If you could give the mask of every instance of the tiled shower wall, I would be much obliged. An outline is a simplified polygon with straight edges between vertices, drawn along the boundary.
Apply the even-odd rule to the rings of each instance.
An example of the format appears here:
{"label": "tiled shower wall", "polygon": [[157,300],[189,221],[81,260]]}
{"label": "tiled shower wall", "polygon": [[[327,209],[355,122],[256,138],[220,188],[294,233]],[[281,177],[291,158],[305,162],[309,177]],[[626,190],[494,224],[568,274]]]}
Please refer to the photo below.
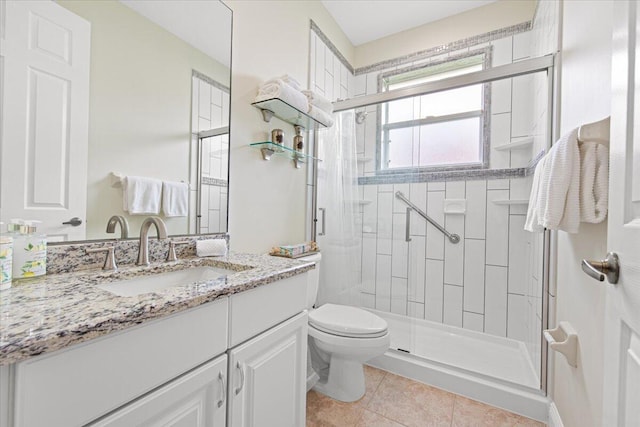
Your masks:
{"label": "tiled shower wall", "polygon": [[[475,179],[412,183],[377,183],[360,185],[362,238],[361,273],[358,300],[360,305],[524,341],[535,367],[540,368],[540,345],[542,322],[542,269],[543,235],[523,231],[531,182],[529,176],[509,179]],[[547,145],[548,82],[545,73],[534,76],[525,76],[493,82],[491,88],[490,169],[526,168]],[[340,97],[369,95],[378,92],[378,73],[437,60],[445,56],[491,46],[493,67],[529,58],[536,47],[536,54],[553,52],[547,45],[531,39],[547,32],[555,13],[546,10],[537,12],[532,31],[518,30],[508,36],[413,61],[395,62],[391,68],[365,67],[371,70],[355,70],[356,76],[341,74],[341,89],[337,91],[335,81],[329,78],[326,63],[334,67],[339,60],[334,50],[312,31],[310,76],[311,88],[334,100]],[[377,123],[376,106],[369,106],[365,123],[355,126],[359,174],[364,177],[375,177]],[[461,235],[461,242],[453,245],[435,228],[415,213],[411,213],[410,242],[405,242],[406,206],[393,195],[400,190],[415,204],[451,232]],[[466,199],[466,215],[444,213],[444,199]],[[516,150],[494,150],[500,145],[531,138],[535,141],[530,146]],[[537,30],[541,23],[540,15],[545,17],[545,31]]]}
{"label": "tiled shower wall", "polygon": [[[227,134],[204,139],[202,145],[202,168],[201,175],[202,183],[200,199],[201,205],[201,225],[199,233],[206,233],[227,232],[228,162],[229,139]],[[191,192],[192,198],[190,206],[195,206],[195,199],[197,195],[197,179],[196,175],[198,132],[229,126],[229,90],[203,75],[193,75],[192,80],[192,147]],[[195,233],[195,208],[191,213],[190,225]]]}

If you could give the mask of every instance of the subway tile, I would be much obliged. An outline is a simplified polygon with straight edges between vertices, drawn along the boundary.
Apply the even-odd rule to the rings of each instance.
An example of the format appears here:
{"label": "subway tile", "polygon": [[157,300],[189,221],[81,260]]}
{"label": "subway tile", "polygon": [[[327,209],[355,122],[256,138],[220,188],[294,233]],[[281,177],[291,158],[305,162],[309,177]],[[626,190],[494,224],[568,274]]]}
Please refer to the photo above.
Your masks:
{"label": "subway tile", "polygon": [[409,301],[407,307],[407,314],[408,316],[413,318],[424,319],[425,317],[425,305],[422,303],[413,302]]}
{"label": "subway tile", "polygon": [[411,301],[424,303],[425,299],[425,284],[426,262],[425,256],[426,242],[426,238],[422,236],[412,236],[409,245],[408,268],[408,299]]}
{"label": "subway tile", "polygon": [[510,180],[506,179],[495,179],[493,180],[487,180],[487,190],[497,190],[504,189],[509,190],[510,186]]}
{"label": "subway tile", "polygon": [[200,80],[198,88],[198,116],[203,119],[211,120],[211,86],[207,83]]}
{"label": "subway tile", "polygon": [[407,278],[408,262],[408,243],[405,238],[406,218],[404,214],[393,214],[392,257],[392,276],[396,277]]}
{"label": "subway tile", "polygon": [[[410,184],[410,189],[409,193],[411,202],[414,204],[424,212],[426,212],[427,204],[427,183],[418,183],[414,184]],[[411,235],[426,236],[426,221],[414,211],[412,211],[411,216],[410,231]]]}
{"label": "subway tile", "polygon": [[316,88],[324,92],[325,86],[325,52],[326,46],[318,39],[316,43],[315,56],[315,84]]}
{"label": "subway tile", "polygon": [[223,97],[223,92],[222,90],[212,86],[211,91],[211,102],[212,104],[217,106],[222,107]]}
{"label": "subway tile", "polygon": [[334,62],[335,56],[329,47],[325,45],[325,71],[328,71],[333,77],[334,73]]}
{"label": "subway tile", "polygon": [[501,65],[510,64],[512,61],[512,36],[501,39],[492,41],[491,44],[493,48],[492,57],[492,66],[495,67]]}
{"label": "subway tile", "polygon": [[465,187],[466,189],[465,181],[448,181],[444,184],[446,184],[446,199],[465,199]]}
{"label": "subway tile", "polygon": [[324,80],[325,82],[324,91],[324,95],[327,99],[332,100],[336,99],[335,98],[334,93],[334,77],[329,73],[330,72],[325,70],[325,76]]}
{"label": "subway tile", "polygon": [[459,286],[454,286],[445,284],[444,287],[443,323],[454,326],[462,327],[462,302],[463,288]]}
{"label": "subway tile", "polygon": [[377,82],[378,73],[376,72],[371,72],[373,73],[368,73],[366,76],[366,94],[369,95],[373,94],[378,93]]}
{"label": "subway tile", "polygon": [[[427,224],[427,239],[426,256],[427,258],[444,260],[444,235],[431,224]],[[443,207],[445,192],[441,191],[436,191],[432,192],[428,192],[427,199],[427,215],[440,224],[444,224],[444,214]]]}
{"label": "subway tile", "polygon": [[227,126],[230,122],[230,96],[228,93],[224,92],[222,94],[222,99],[221,103],[222,109],[222,120],[223,126]]}
{"label": "subway tile", "polygon": [[482,180],[476,181],[466,181],[466,203],[465,228],[465,237],[470,238],[485,239],[486,215],[486,181]]}
{"label": "subway tile", "polygon": [[532,181],[532,177],[528,177],[512,179],[510,181],[510,199],[517,200],[529,200],[531,189]]}
{"label": "subway tile", "polygon": [[[464,310],[479,313],[484,313],[485,285],[485,241],[481,240],[465,239],[464,264]],[[445,279],[446,284],[450,282]]]}
{"label": "subway tile", "polygon": [[508,268],[495,266],[487,265],[485,275],[485,332],[494,335],[506,337],[507,317]]}
{"label": "subway tile", "polygon": [[391,312],[396,314],[405,315],[407,314],[407,279],[405,278],[392,277],[391,290]]}
{"label": "subway tile", "polygon": [[377,258],[376,249],[376,235],[364,233],[362,236],[362,259],[361,263],[362,269],[362,275],[361,288],[363,292],[365,292],[374,294],[376,290],[375,283],[375,278]]}
{"label": "subway tile", "polygon": [[512,114],[511,137],[521,137],[531,135],[534,121],[533,112],[533,104],[531,101],[533,95],[532,90],[532,85],[533,81],[531,76],[526,75],[513,78],[512,95]]}
{"label": "subway tile", "polygon": [[220,211],[218,210],[210,210],[209,213],[209,221],[208,226],[209,232],[219,232],[220,216]]}
{"label": "subway tile", "polygon": [[366,74],[362,74],[354,77],[354,96],[361,96],[366,95],[366,82],[367,84]]}
{"label": "subway tile", "polygon": [[210,185],[209,188],[209,192],[208,209],[214,209],[218,210],[220,207],[220,187],[214,185]]}
{"label": "subway tile", "polygon": [[376,307],[376,299],[375,295],[364,293],[360,293],[359,295],[358,293],[358,298],[360,307],[375,309]]}
{"label": "subway tile", "polygon": [[427,187],[429,188],[427,188],[429,192],[434,191],[445,191],[446,189],[446,183],[444,182],[428,182]]}
{"label": "subway tile", "polygon": [[309,62],[310,60],[309,69],[309,77],[310,87],[315,87],[316,66],[315,68],[316,56],[316,45],[318,42],[318,37],[315,32],[311,31],[310,37],[309,54]]}
{"label": "subway tile", "polygon": [[480,332],[484,332],[484,315],[465,311],[463,313],[463,328],[465,329],[472,330]]}
{"label": "subway tile", "polygon": [[526,318],[527,309],[526,304],[527,306],[526,298],[520,295],[508,294],[508,309],[507,332],[507,337],[510,338],[521,341],[525,341],[527,337]]}
{"label": "subway tile", "polygon": [[378,197],[377,186],[373,185],[360,186],[363,188],[363,199],[372,202],[363,206],[363,218],[362,231],[365,233],[373,233],[377,232],[377,219]]}
{"label": "subway tile", "polygon": [[439,260],[433,260],[427,259],[426,263],[425,278],[426,276],[425,289],[425,318],[432,321],[443,322],[444,282],[443,284],[444,266],[444,262]]}
{"label": "subway tile", "polygon": [[487,223],[486,232],[486,264],[501,266],[508,266],[509,242],[509,207],[504,205],[498,205],[492,202],[495,200],[505,200],[509,198],[509,190],[487,190],[487,215],[486,219]]}
{"label": "subway tile", "polygon": [[491,149],[489,162],[492,169],[500,169],[509,168],[510,162],[510,151],[498,151],[493,148],[508,144],[510,140],[510,119],[511,115],[508,113],[502,114],[492,115],[491,120],[491,130],[490,143]]}
{"label": "subway tile", "polygon": [[376,309],[384,311],[389,311],[391,307],[391,255],[377,255],[376,272]]}
{"label": "subway tile", "polygon": [[340,61],[334,56],[333,69],[333,92],[334,96],[330,101],[334,101],[341,97],[340,96],[342,83],[342,77],[340,72],[340,68],[342,65]]}
{"label": "subway tile", "polygon": [[531,56],[531,50],[532,44],[531,33],[532,32],[528,31],[513,35],[513,61],[520,60],[527,58]]}
{"label": "subway tile", "polygon": [[492,82],[491,91],[491,113],[494,114],[510,112],[511,110],[511,79],[504,79]]}
{"label": "subway tile", "polygon": [[445,228],[449,233],[460,235],[460,241],[456,244],[451,243],[449,239],[445,239],[445,262],[444,283],[463,286],[464,268],[465,234],[464,231],[464,217],[457,215],[447,215],[445,222]]}
{"label": "subway tile", "polygon": [[377,235],[378,239],[377,244],[378,248],[377,254],[386,254],[391,255],[393,226],[392,205],[392,193],[378,193]]}
{"label": "subway tile", "polygon": [[518,215],[510,215],[509,222],[509,276],[508,280],[510,293],[523,295],[526,293],[527,273],[527,266],[528,262],[527,257],[527,242],[529,233],[524,230],[525,217]]}
{"label": "subway tile", "polygon": [[347,69],[344,64],[340,63],[340,79],[341,85],[345,87],[345,88],[349,88],[351,77],[350,73]]}

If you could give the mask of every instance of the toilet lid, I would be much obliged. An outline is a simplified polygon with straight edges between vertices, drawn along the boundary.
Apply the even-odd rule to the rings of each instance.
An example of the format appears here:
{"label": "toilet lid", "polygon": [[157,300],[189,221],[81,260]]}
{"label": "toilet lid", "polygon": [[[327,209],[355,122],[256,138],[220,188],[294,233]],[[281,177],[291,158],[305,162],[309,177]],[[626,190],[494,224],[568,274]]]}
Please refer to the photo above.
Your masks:
{"label": "toilet lid", "polygon": [[374,314],[364,310],[354,307],[330,304],[326,304],[309,313],[309,324],[317,329],[336,335],[351,337],[370,338],[384,335],[387,331],[387,324],[385,320]]}

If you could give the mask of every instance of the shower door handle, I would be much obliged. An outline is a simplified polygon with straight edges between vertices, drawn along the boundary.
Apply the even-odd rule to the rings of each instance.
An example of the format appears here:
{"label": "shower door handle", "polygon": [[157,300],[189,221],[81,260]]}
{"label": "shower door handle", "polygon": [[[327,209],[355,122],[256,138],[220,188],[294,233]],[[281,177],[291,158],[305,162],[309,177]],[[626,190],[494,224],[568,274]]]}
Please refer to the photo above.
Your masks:
{"label": "shower door handle", "polygon": [[406,243],[411,241],[410,232],[410,224],[411,212],[412,208],[408,207],[406,209],[406,222],[405,239]]}
{"label": "shower door handle", "polygon": [[322,214],[321,225],[321,229],[322,231],[318,233],[318,236],[324,236],[326,233],[326,208],[318,208],[318,209]]}

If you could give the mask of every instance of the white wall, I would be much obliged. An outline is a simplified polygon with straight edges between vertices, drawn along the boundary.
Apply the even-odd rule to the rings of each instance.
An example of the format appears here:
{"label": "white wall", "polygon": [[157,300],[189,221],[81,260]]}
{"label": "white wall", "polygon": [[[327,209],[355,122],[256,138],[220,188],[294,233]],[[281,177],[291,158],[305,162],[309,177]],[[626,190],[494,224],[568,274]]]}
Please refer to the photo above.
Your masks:
{"label": "white wall", "polygon": [[[62,1],[61,5],[91,22],[91,63],[87,216],[87,238],[92,239],[110,237],[104,231],[108,218],[112,215],[126,215],[122,209],[122,190],[110,187],[109,176],[111,171],[165,180],[189,182],[192,68],[228,86],[229,73],[227,68],[117,1]],[[187,217],[166,219],[169,234],[187,234]],[[145,216],[128,216],[131,234],[136,234]]]}
{"label": "white wall", "polygon": [[[606,253],[607,227],[606,221],[598,225],[582,224],[579,233],[574,235],[558,231],[557,288],[555,296],[557,321],[570,321],[577,331],[579,338],[578,368],[571,368],[561,355],[555,355],[555,374],[552,379],[554,387],[553,397],[565,426],[600,426],[602,422],[603,348],[603,337],[605,290],[602,285],[585,275],[580,268],[580,259],[602,259]],[[612,14],[613,4],[607,1],[565,1],[563,5],[560,124],[561,135],[584,123],[598,120],[610,114]]]}
{"label": "white wall", "polygon": [[400,56],[427,49],[458,40],[528,21],[532,19],[536,5],[536,0],[525,0],[519,1],[501,0],[491,4],[402,32],[358,46],[355,51],[355,62],[351,63],[357,68]]}
{"label": "white wall", "polygon": [[275,156],[269,161],[263,161],[259,150],[247,146],[253,142],[266,141],[271,129],[278,128],[285,130],[285,142],[289,145],[294,134],[293,127],[275,118],[269,123],[264,122],[259,110],[251,106],[260,84],[266,80],[287,73],[297,79],[303,86],[307,85],[310,44],[310,18],[318,24],[348,60],[353,61],[353,48],[335,22],[319,1],[228,1],[234,13],[231,106],[231,143],[229,231],[231,235],[231,245],[234,250],[250,252],[265,252],[275,245],[296,243],[304,240],[306,216],[306,169],[294,169],[291,159]]}

